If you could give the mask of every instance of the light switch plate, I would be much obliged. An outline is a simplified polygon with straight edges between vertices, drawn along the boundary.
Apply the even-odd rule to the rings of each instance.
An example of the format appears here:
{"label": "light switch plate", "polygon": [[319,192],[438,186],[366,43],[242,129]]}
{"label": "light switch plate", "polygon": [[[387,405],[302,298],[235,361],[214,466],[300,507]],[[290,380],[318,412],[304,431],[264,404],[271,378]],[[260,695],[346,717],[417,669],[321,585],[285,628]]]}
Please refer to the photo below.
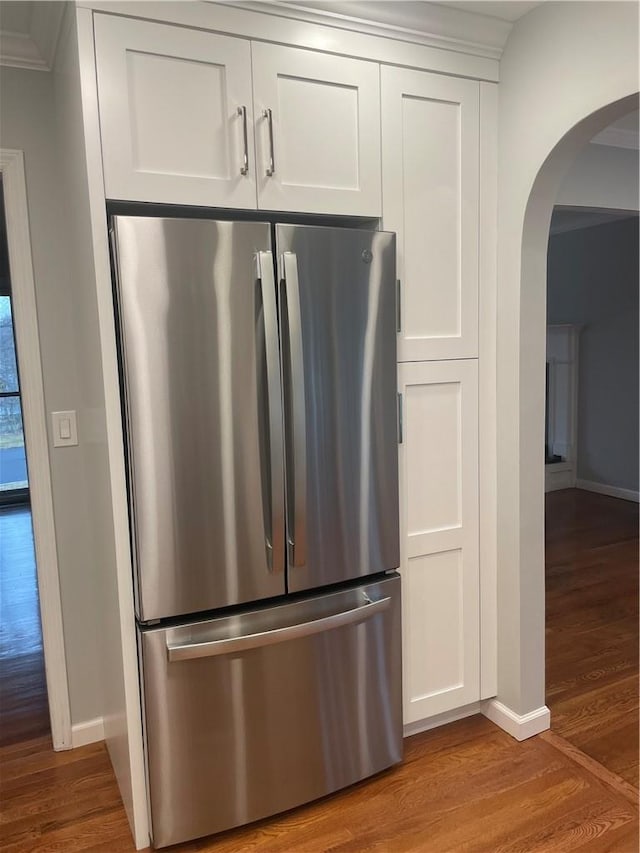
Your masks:
{"label": "light switch plate", "polygon": [[53,438],[54,447],[74,446],[78,445],[76,411],[70,411],[52,412]]}

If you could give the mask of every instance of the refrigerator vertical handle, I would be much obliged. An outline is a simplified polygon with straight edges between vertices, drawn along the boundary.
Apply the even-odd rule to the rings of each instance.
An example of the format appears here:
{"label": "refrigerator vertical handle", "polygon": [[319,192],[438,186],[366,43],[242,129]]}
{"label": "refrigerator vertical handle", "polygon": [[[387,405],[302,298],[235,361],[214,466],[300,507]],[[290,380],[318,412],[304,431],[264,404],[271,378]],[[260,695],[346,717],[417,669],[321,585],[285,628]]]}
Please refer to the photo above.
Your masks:
{"label": "refrigerator vertical handle", "polygon": [[256,254],[257,276],[261,290],[265,337],[269,434],[271,505],[271,528],[266,537],[271,571],[280,572],[284,570],[284,476],[282,406],[282,396],[276,295],[272,252],[263,251]]}
{"label": "refrigerator vertical handle", "polygon": [[285,373],[291,386],[286,389],[290,405],[289,411],[291,419],[287,433],[291,438],[291,448],[289,462],[293,469],[289,486],[293,488],[293,496],[288,492],[289,540],[291,551],[290,564],[294,567],[303,567],[306,562],[306,438],[305,387],[300,299],[297,260],[295,253],[285,251],[281,257],[281,285],[284,289],[288,335],[289,369]]}

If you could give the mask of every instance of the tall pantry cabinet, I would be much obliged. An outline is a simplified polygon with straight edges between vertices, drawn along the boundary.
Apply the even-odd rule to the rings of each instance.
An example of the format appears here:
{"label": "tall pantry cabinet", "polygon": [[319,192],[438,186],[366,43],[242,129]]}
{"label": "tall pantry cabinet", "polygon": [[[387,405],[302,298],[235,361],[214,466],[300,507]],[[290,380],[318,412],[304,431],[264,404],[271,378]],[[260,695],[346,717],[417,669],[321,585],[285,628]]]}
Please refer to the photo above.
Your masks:
{"label": "tall pantry cabinet", "polygon": [[480,700],[479,455],[478,363],[480,82],[400,68],[382,67],[381,72],[383,227],[397,233],[398,269],[398,370],[402,431],[400,448],[401,508],[401,572],[403,580],[404,723],[412,724]]}

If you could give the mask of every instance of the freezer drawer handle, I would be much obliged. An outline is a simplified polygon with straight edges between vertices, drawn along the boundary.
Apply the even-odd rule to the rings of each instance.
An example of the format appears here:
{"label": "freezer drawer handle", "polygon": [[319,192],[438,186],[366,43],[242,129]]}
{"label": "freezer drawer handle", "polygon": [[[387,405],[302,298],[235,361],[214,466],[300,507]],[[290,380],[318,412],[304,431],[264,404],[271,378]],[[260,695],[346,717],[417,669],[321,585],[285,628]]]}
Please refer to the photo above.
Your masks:
{"label": "freezer drawer handle", "polygon": [[173,662],[198,658],[226,655],[310,636],[344,626],[360,623],[367,619],[388,609],[391,599],[387,597],[376,601],[371,601],[367,598],[365,604],[349,610],[307,622],[234,638],[223,639],[206,642],[177,645],[167,642],[167,654],[169,662]]}

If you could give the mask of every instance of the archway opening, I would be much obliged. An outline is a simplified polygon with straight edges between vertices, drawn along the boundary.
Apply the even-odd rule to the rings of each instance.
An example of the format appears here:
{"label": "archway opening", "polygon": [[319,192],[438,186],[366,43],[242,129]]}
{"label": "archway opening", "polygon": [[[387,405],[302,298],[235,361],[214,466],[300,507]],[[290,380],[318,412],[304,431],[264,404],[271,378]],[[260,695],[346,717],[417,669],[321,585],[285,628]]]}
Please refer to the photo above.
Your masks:
{"label": "archway opening", "polygon": [[637,92],[599,108],[573,125],[548,154],[533,183],[526,207],[522,236],[519,318],[519,460],[518,464],[520,581],[521,616],[527,629],[520,652],[521,695],[527,692],[542,697],[544,693],[545,656],[544,629],[544,576],[545,554],[544,530],[546,353],[547,327],[547,250],[552,213],[561,183],[580,151],[594,136],[638,106]]}

